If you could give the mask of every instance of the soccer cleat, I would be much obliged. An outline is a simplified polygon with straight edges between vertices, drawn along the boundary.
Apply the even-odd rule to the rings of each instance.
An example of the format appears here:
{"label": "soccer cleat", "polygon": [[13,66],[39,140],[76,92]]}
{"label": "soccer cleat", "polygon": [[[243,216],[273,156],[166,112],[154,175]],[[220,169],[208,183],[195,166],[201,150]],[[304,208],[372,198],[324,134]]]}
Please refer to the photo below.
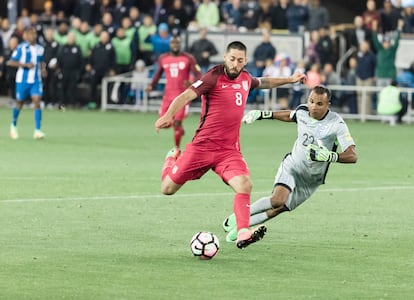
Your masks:
{"label": "soccer cleat", "polygon": [[165,158],[167,159],[167,158],[171,157],[175,159],[176,160],[177,160],[181,153],[181,151],[177,148],[172,148],[167,154]]}
{"label": "soccer cleat", "polygon": [[256,227],[251,229],[241,229],[238,234],[237,239],[237,247],[241,249],[245,248],[251,244],[256,242],[262,239],[266,233],[267,229],[265,225],[260,225]]}
{"label": "soccer cleat", "polygon": [[226,236],[226,242],[235,242],[237,239],[238,234],[237,227],[234,227],[234,228],[230,230]]}
{"label": "soccer cleat", "polygon": [[10,138],[13,139],[18,139],[19,137],[17,129],[17,127],[12,124],[11,123],[10,130]]}
{"label": "soccer cleat", "polygon": [[230,216],[226,218],[223,222],[223,228],[225,232],[229,232],[233,230],[236,226],[236,221],[235,214],[231,214]]}
{"label": "soccer cleat", "polygon": [[42,139],[46,136],[45,135],[41,130],[35,130],[34,133],[33,138],[36,139]]}

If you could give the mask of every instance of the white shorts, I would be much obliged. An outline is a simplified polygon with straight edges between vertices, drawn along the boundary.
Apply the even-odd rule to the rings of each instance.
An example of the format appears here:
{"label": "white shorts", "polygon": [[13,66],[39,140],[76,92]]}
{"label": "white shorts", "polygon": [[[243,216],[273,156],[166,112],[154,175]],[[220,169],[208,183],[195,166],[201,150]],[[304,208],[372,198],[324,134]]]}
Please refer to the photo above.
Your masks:
{"label": "white shorts", "polygon": [[282,185],[288,187],[291,191],[291,192],[285,205],[289,210],[293,210],[308,199],[317,189],[322,183],[320,181],[316,181],[309,177],[307,173],[303,176],[295,170],[293,166],[290,162],[291,161],[290,156],[287,156],[281,163],[277,172],[275,176],[274,186],[278,185]]}

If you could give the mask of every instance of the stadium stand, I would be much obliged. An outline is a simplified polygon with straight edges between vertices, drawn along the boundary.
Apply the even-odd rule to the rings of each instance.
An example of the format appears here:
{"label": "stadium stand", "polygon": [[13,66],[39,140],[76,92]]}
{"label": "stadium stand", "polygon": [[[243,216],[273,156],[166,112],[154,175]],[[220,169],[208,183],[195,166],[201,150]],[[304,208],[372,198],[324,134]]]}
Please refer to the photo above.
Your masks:
{"label": "stadium stand", "polygon": [[[53,29],[55,41],[62,47],[66,42],[66,36],[69,31],[76,33],[78,42],[85,53],[85,67],[89,62],[89,55],[99,42],[100,31],[108,31],[112,40],[117,30],[123,27],[124,34],[132,51],[128,64],[120,68],[109,68],[99,88],[102,102],[91,106],[91,81],[93,69],[83,70],[77,85],[76,97],[79,101],[73,108],[82,107],[109,109],[125,109],[145,111],[156,110],[162,93],[162,83],[160,89],[148,95],[142,94],[142,100],[139,104],[131,96],[131,85],[135,83],[132,74],[136,60],[144,59],[149,80],[156,67],[152,45],[142,36],[154,34],[161,22],[166,23],[170,35],[181,34],[186,50],[198,36],[199,27],[196,21],[197,8],[194,1],[188,0],[163,1],[105,0],[97,1],[79,0],[75,1],[18,1],[20,6],[16,22],[10,23],[4,13],[1,17],[0,40],[1,73],[2,81],[0,92],[3,106],[9,104],[10,90],[6,60],[10,52],[8,44],[11,37],[16,37],[21,40],[21,27],[34,26],[39,34],[39,43],[46,45],[44,35],[45,29]],[[225,45],[231,40],[240,39],[249,46],[248,56],[251,61],[254,48],[261,42],[261,29],[272,30],[271,41],[276,46],[278,53],[288,54],[293,64],[303,59],[311,36],[310,27],[326,26],[326,23],[317,25],[315,15],[319,13],[329,22],[329,36],[333,43],[333,58],[336,71],[342,78],[347,71],[348,60],[358,55],[357,48],[349,46],[348,37],[349,30],[354,30],[356,25],[343,19],[348,15],[348,20],[353,18],[353,10],[344,10],[338,15],[338,1],[294,0],[282,0],[278,1],[262,0],[253,5],[248,0],[241,0],[238,8],[235,1],[212,1],[219,7],[220,19],[219,25],[210,27],[208,36],[219,52],[211,58],[212,65],[221,61]],[[395,65],[399,73],[407,71],[414,60],[410,50],[414,47],[413,26],[409,26],[412,19],[410,8],[393,6],[391,11],[405,22],[395,59]],[[272,22],[276,14],[279,18],[293,2],[309,12],[313,24],[307,24],[296,33],[288,32],[288,21],[285,28],[282,22]],[[250,105],[270,108],[276,105],[275,93],[265,93]],[[363,111],[351,115],[341,107],[334,107],[347,117],[363,120],[380,119],[375,115],[368,115]],[[403,86],[402,91],[406,93],[410,104],[407,115],[404,120],[411,122],[413,118],[412,105],[412,87]],[[364,12],[369,1],[349,1],[348,7],[353,6],[362,16]],[[361,88],[351,85],[329,86],[340,94],[350,90],[356,91]],[[379,15],[386,13],[382,4],[374,1],[377,6],[373,11]],[[373,86],[361,90],[364,94],[370,91],[375,94],[379,89]],[[258,23],[253,28],[251,19],[246,15],[257,16]],[[56,76],[56,85],[60,85],[59,70],[54,71],[52,76]],[[380,32],[380,38],[394,34],[395,28],[390,32]],[[81,24],[86,22],[90,27],[88,32],[81,28]],[[181,24],[184,16],[186,25]],[[61,29],[66,23],[67,29]],[[56,108],[52,102],[50,108]],[[129,57],[127,52],[122,57]],[[117,45],[123,41],[122,36]],[[154,22],[155,15],[158,21]],[[194,111],[198,110],[195,104]]]}

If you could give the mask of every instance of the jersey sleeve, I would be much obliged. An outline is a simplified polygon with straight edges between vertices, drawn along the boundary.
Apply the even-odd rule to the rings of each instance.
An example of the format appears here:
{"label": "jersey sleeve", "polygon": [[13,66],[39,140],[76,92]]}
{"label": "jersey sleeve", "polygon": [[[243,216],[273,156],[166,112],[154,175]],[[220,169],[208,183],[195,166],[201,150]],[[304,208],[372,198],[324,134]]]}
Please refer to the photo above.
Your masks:
{"label": "jersey sleeve", "polygon": [[162,60],[164,56],[162,55],[161,55],[158,60],[157,64],[157,68],[156,72],[153,76],[151,83],[152,88],[155,89],[156,86],[162,75],[163,71],[162,65]]}
{"label": "jersey sleeve", "polygon": [[37,49],[37,53],[38,59],[40,62],[44,60],[44,47],[43,47],[39,45],[38,45]]}
{"label": "jersey sleeve", "polygon": [[22,53],[22,49],[21,46],[18,46],[13,52],[10,58],[10,60],[17,61],[19,61],[21,57]]}
{"label": "jersey sleeve", "polygon": [[340,118],[338,126],[337,137],[338,142],[343,152],[344,151],[350,146],[353,145],[355,145],[355,143],[346,124],[342,118]]}
{"label": "jersey sleeve", "polygon": [[256,77],[252,77],[251,86],[250,88],[251,90],[257,88],[260,84],[260,79]]}
{"label": "jersey sleeve", "polygon": [[187,58],[189,63],[190,69],[190,71],[194,77],[195,80],[200,79],[201,75],[201,69],[197,62],[197,61],[194,56],[191,53],[187,52],[183,52],[183,56],[184,54]]}
{"label": "jersey sleeve", "polygon": [[207,93],[216,85],[218,78],[217,74],[215,72],[211,71],[206,73],[202,76],[202,77],[193,83],[190,87],[195,93],[196,91],[197,96],[200,96]]}
{"label": "jersey sleeve", "polygon": [[192,73],[195,78],[195,79],[199,79],[202,76],[201,69],[196,60],[194,56],[189,54],[188,55],[190,63],[190,68]]}
{"label": "jersey sleeve", "polygon": [[290,119],[296,123],[297,123],[297,115],[298,111],[308,111],[308,107],[304,104],[300,104],[302,105],[299,105],[296,109],[291,111],[290,115]]}

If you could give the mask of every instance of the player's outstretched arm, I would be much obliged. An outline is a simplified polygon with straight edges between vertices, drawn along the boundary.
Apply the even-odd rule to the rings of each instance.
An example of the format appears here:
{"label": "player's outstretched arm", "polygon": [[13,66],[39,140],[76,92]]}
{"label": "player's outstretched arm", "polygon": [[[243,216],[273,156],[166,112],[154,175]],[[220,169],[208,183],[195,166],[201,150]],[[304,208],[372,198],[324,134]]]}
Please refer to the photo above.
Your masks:
{"label": "player's outstretched arm", "polygon": [[292,76],[286,77],[260,77],[260,83],[258,87],[256,88],[261,89],[268,89],[277,87],[283,85],[288,84],[292,84],[298,82],[304,83],[306,80],[306,75],[303,73],[299,72],[295,72]]}
{"label": "player's outstretched arm", "polygon": [[251,124],[257,120],[268,119],[273,119],[272,114],[274,114],[270,111],[264,111],[256,110],[252,110],[243,116],[242,121],[243,123],[247,124]]}
{"label": "player's outstretched arm", "polygon": [[253,111],[250,111],[242,118],[242,122],[246,124],[251,124],[257,120],[268,119],[276,119],[281,121],[290,122],[292,121],[290,117],[290,110],[273,111],[269,111],[251,110]]}

